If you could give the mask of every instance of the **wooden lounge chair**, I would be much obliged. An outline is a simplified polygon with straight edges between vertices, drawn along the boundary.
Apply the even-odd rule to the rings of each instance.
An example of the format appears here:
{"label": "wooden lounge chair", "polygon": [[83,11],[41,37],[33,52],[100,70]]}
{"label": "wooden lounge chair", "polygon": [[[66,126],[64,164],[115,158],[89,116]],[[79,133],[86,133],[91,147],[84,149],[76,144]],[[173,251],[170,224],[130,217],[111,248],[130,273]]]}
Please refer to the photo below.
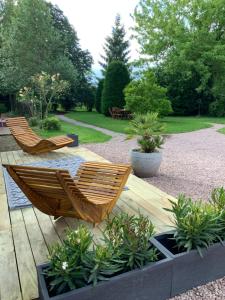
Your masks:
{"label": "wooden lounge chair", "polygon": [[6,119],[6,124],[9,128],[17,143],[23,150],[24,151],[31,154],[35,154],[47,152],[61,148],[70,144],[73,143],[73,139],[70,138],[66,136],[59,136],[46,139],[42,139],[34,133],[34,131],[29,127],[28,123],[24,117],[17,117],[15,118],[10,118]]}
{"label": "wooden lounge chair", "polygon": [[76,179],[71,177],[67,170],[35,167],[31,166],[7,165],[3,165],[14,180],[34,206],[43,212],[56,218],[61,216],[68,217],[73,217],[85,220],[94,224],[100,223],[112,210],[121,193],[131,171],[131,167],[127,165],[111,164],[95,162],[86,162],[81,165],[77,173]]}

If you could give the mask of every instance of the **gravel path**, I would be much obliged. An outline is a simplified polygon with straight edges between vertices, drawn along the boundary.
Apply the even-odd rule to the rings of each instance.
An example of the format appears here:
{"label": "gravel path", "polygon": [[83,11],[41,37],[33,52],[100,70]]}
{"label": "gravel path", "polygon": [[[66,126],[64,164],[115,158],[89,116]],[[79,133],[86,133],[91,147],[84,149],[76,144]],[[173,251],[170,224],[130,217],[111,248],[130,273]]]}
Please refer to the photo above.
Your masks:
{"label": "gravel path", "polygon": [[[218,133],[217,130],[224,127],[224,125],[214,125],[212,128],[204,129],[197,131],[172,135],[167,138],[163,148],[163,161],[160,169],[159,176],[144,179],[166,192],[176,197],[179,193],[183,193],[196,199],[200,198],[204,199],[208,198],[213,187],[221,186],[225,186],[225,178],[224,174],[225,166],[225,135]],[[114,133],[113,138],[108,142],[100,144],[86,144],[85,147],[113,162],[119,162],[124,163],[129,162],[129,151],[133,148],[137,147],[136,139],[130,140],[125,140],[125,135]],[[225,277],[221,279],[196,288],[173,298],[170,300],[225,300]],[[79,125],[84,125],[80,121]],[[94,128],[98,130],[98,126]]]}
{"label": "gravel path", "polygon": [[[164,191],[176,197],[179,193],[183,193],[196,199],[202,198],[207,200],[213,187],[225,185],[225,178],[224,174],[225,166],[225,135],[217,132],[218,129],[224,127],[224,125],[214,125],[214,127],[197,131],[187,133],[175,134],[168,137],[163,147],[163,161],[161,165],[159,175],[155,177],[144,179],[146,180]],[[133,148],[137,147],[136,139],[130,140],[125,140],[125,135],[119,134],[106,143],[98,144],[88,144],[84,146],[89,149],[106,158],[113,162],[119,162],[124,163],[129,162],[129,151]]]}

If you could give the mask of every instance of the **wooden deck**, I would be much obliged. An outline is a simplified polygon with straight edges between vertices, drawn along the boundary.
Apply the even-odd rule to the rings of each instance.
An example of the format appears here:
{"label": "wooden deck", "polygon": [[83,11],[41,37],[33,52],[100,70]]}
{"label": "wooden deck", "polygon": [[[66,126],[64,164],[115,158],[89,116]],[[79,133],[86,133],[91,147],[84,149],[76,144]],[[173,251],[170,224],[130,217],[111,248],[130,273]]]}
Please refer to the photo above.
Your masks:
{"label": "wooden deck", "polygon": [[[34,208],[25,208],[11,211],[8,209],[7,198],[2,168],[0,166],[0,300],[23,300],[38,299],[37,278],[35,265],[46,262],[49,248],[55,242],[61,242],[68,228],[77,228],[78,225],[85,222],[69,218],[62,218],[54,222],[53,218],[46,215]],[[157,232],[165,231],[171,223],[171,215],[162,208],[170,206],[168,199],[175,199],[158,189],[133,175],[130,175],[127,185],[129,189],[123,192],[113,212],[114,215],[122,210],[132,214],[137,214],[139,211],[150,218],[154,224]],[[55,159],[69,155],[78,155],[88,161],[106,161],[102,157],[84,148],[81,147],[77,148],[64,148],[47,154],[35,155],[31,155],[18,151],[0,152],[0,163],[19,164],[43,160]],[[104,222],[94,229],[90,224],[85,223],[93,230],[96,240],[100,240],[101,230],[104,226]]]}

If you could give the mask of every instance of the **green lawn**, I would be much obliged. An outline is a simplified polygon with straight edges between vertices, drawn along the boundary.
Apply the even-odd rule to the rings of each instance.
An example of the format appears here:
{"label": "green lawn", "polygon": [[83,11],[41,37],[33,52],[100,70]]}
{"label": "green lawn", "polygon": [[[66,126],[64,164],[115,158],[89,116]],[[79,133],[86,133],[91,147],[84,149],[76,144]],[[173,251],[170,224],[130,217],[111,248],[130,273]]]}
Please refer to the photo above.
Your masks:
{"label": "green lawn", "polygon": [[[210,123],[225,124],[225,118],[221,118],[199,117],[175,117],[172,116],[161,119],[165,126],[165,133],[169,134],[187,132],[201,129],[211,127]],[[116,120],[109,117],[105,117],[105,116],[96,112],[78,112],[71,112],[65,115],[73,119],[104,128],[117,132],[125,133],[125,130],[128,126],[129,121],[125,120]]]}
{"label": "green lawn", "polygon": [[62,121],[60,121],[61,123],[61,130],[47,131],[42,129],[34,128],[35,131],[44,138],[47,138],[55,136],[64,135],[71,133],[76,133],[79,137],[79,143],[98,143],[105,142],[111,139],[111,136],[102,133],[93,129],[83,127],[79,126],[75,126]]}

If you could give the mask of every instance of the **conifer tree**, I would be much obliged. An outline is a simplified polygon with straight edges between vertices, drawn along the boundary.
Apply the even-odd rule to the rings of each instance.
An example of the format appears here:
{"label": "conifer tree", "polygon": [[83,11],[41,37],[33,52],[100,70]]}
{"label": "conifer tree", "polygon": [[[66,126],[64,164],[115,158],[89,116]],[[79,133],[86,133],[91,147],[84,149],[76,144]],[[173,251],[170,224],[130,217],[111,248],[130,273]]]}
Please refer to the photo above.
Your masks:
{"label": "conifer tree", "polygon": [[100,56],[101,57],[103,61],[98,63],[103,67],[103,73],[104,73],[108,65],[113,61],[120,61],[126,65],[128,65],[127,64],[129,60],[129,41],[125,39],[126,33],[124,27],[121,23],[121,18],[119,14],[118,14],[115,19],[115,24],[112,29],[112,33],[111,36],[107,36],[106,39],[105,45],[103,48],[105,52],[105,54]]}

